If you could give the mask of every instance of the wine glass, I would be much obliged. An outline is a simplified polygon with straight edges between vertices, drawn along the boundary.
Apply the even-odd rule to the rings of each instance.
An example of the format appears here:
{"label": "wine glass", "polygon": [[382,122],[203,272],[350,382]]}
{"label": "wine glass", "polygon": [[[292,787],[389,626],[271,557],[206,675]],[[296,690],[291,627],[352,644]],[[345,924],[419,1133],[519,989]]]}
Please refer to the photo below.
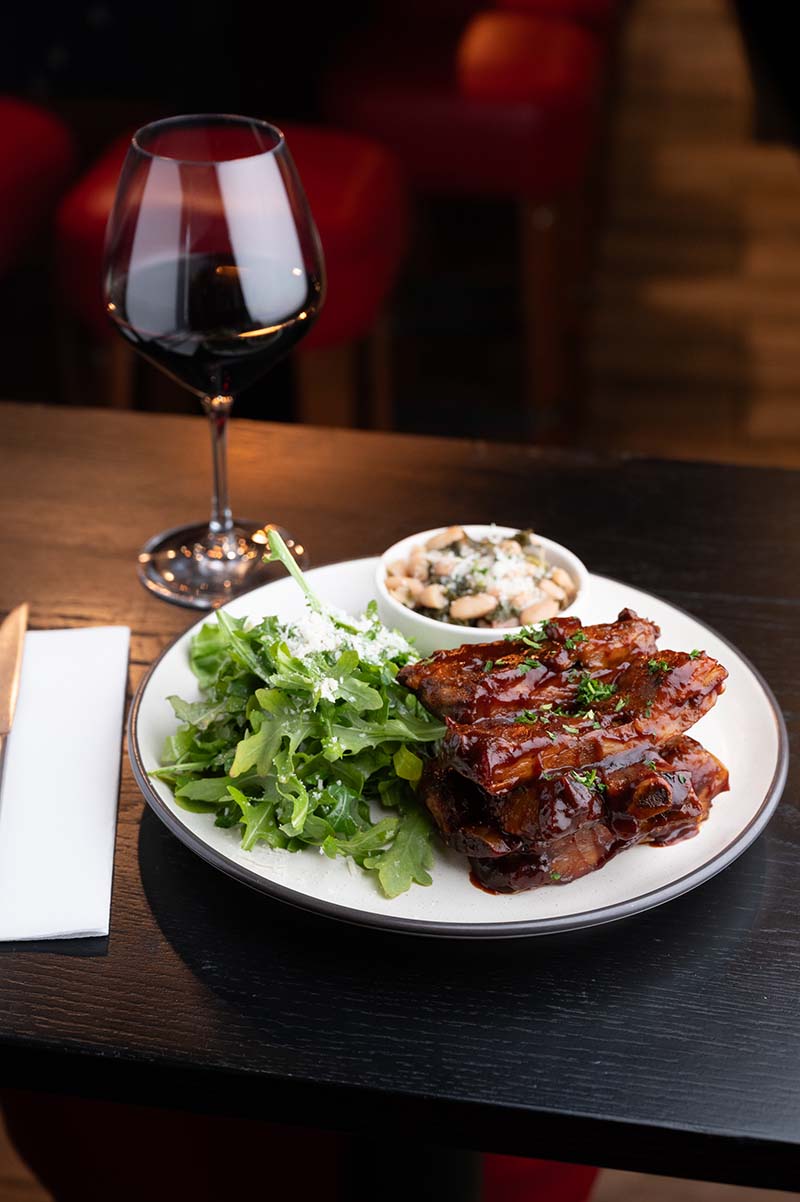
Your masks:
{"label": "wine glass", "polygon": [[217,114],[174,117],[147,125],[134,135],[123,166],[107,230],[104,277],[105,306],[118,331],[148,359],[199,397],[210,424],[213,459],[213,490],[210,522],[170,529],[148,540],[139,556],[139,577],[146,587],[166,600],[198,608],[212,608],[272,575],[275,569],[264,561],[268,530],[277,529],[302,563],[305,549],[275,523],[233,518],[228,497],[226,430],[235,395],[270,369],[310,329],[323,303],[325,285],[322,249],[302,186],[281,130],[260,120]]}

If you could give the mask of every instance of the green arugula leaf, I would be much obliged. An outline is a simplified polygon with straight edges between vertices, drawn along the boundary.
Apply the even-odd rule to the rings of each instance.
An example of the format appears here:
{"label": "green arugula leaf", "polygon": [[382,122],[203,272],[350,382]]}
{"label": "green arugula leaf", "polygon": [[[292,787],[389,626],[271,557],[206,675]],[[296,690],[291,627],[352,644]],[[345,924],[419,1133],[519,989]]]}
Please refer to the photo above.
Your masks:
{"label": "green arugula leaf", "polygon": [[288,738],[290,750],[293,754],[315,725],[314,713],[297,713],[285,695],[276,690],[257,690],[255,697],[262,707],[251,712],[250,717],[252,732],[238,743],[230,772],[231,777],[238,777],[254,767],[258,775],[267,776],[277,756],[284,738]]}
{"label": "green arugula leaf", "polygon": [[425,813],[420,809],[415,809],[403,815],[391,846],[387,850],[368,857],[364,860],[364,867],[376,872],[385,894],[391,899],[408,890],[413,882],[425,886],[433,883],[429,871],[433,863],[433,853],[431,845],[433,829]]}
{"label": "green arugula leaf", "polygon": [[194,736],[190,730],[178,730],[175,734],[167,737],[162,751],[161,760],[163,766],[175,764],[188,753],[194,742]]}
{"label": "green arugula leaf", "polygon": [[381,709],[384,703],[380,692],[361,679],[356,673],[360,663],[358,654],[351,650],[342,653],[330,676],[338,681],[337,695],[360,710],[372,711]]}
{"label": "green arugula leaf", "polygon": [[323,606],[308,584],[295,558],[280,535],[276,531],[270,530],[268,534],[270,553],[263,558],[268,561],[280,561],[296,581],[303,592],[311,608],[320,613],[323,612]]}
{"label": "green arugula leaf", "polygon": [[179,720],[204,732],[210,725],[227,712],[225,701],[217,702],[201,701],[189,703],[173,695],[167,698]]}
{"label": "green arugula leaf", "polygon": [[338,854],[351,856],[364,866],[368,855],[376,853],[389,854],[382,851],[396,834],[399,820],[393,817],[388,817],[367,829],[363,829],[348,837],[329,836],[322,845],[324,853],[333,858]]}
{"label": "green arugula leaf", "polygon": [[408,782],[393,775],[379,782],[378,789],[380,800],[383,805],[392,808],[397,808],[404,812],[410,806],[417,804],[413,790]]}
{"label": "green arugula leaf", "polygon": [[358,830],[370,827],[369,818],[362,813],[362,807],[367,808],[359,795],[342,783],[336,782],[327,787],[322,794],[319,810],[329,824],[332,832],[339,836],[353,836]]}
{"label": "green arugula leaf", "polygon": [[[275,536],[270,545],[302,586],[310,608],[323,616],[330,632],[323,649],[294,655],[302,622],[287,626],[272,615],[253,625],[222,610],[192,638],[189,662],[200,686],[201,699],[169,698],[180,726],[165,742],[160,767],[153,775],[171,784],[177,805],[197,813],[208,813],[220,828],[238,828],[243,849],[250,850],[259,843],[292,852],[315,846],[330,856],[349,856],[374,875],[384,892],[393,897],[415,883],[430,883],[432,827],[412,788],[420,778],[429,746],[446,731],[397,680],[398,669],[417,657],[399,635],[388,638],[372,603],[364,619],[350,619],[324,607],[308,588],[291,555]],[[378,814],[381,807],[395,811],[390,817]]]}
{"label": "green arugula leaf", "polygon": [[220,803],[206,802],[193,800],[189,798],[180,797],[176,791],[175,798],[176,804],[183,810],[194,813],[217,813],[220,807]]}
{"label": "green arugula leaf", "polygon": [[244,631],[245,619],[234,619],[222,609],[218,609],[215,614],[220,627],[227,641],[229,652],[234,661],[239,663],[264,680],[268,679],[265,668],[257,652],[254,632],[248,632]]}
{"label": "green arugula leaf", "polygon": [[446,729],[444,725],[416,718],[409,714],[379,722],[375,722],[355,716],[350,725],[333,724],[331,728],[331,739],[336,741],[336,749],[342,753],[361,751],[366,747],[389,741],[431,742],[443,738]]}
{"label": "green arugula leaf", "polygon": [[217,625],[209,623],[204,625],[193,639],[190,651],[190,667],[197,678],[202,689],[209,689],[216,681],[225,658],[225,640]]}
{"label": "green arugula leaf", "polygon": [[423,768],[423,760],[403,744],[393,756],[393,766],[396,774],[400,779],[415,783],[420,779]]}
{"label": "green arugula leaf", "polygon": [[260,801],[252,802],[239,790],[233,786],[229,786],[229,793],[240,809],[244,828],[242,843],[243,850],[251,850],[260,840],[275,848],[285,848],[287,841],[285,834],[280,830],[275,817],[276,803],[274,796],[266,796]]}
{"label": "green arugula leaf", "polygon": [[230,777],[220,776],[187,781],[175,791],[176,800],[182,800],[208,803],[212,805],[219,804],[229,799],[229,789],[234,783]]}
{"label": "green arugula leaf", "polygon": [[291,813],[287,820],[281,822],[281,828],[288,836],[298,836],[303,835],[309,814],[310,800],[308,791],[303,783],[290,768],[291,757],[284,754],[280,757],[281,761],[275,781],[275,788],[280,797],[291,804]]}

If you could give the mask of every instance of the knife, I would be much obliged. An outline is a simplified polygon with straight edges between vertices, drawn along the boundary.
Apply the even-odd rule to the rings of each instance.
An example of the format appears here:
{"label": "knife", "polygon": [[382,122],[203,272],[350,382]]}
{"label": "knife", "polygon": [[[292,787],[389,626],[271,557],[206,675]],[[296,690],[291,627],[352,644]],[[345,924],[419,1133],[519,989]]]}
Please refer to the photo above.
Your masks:
{"label": "knife", "polygon": [[13,723],[19,689],[23,652],[24,639],[28,621],[29,608],[27,604],[23,603],[9,613],[0,626],[0,788],[2,784],[3,770],[6,745]]}

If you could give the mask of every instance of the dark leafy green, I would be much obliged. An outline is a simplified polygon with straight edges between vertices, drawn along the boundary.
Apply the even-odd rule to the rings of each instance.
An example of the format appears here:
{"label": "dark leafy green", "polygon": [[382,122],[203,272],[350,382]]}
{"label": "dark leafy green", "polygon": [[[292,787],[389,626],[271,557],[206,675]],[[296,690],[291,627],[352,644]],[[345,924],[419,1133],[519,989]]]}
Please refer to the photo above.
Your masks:
{"label": "dark leafy green", "polygon": [[312,593],[284,544],[271,532],[271,552],[285,563],[306,594],[306,618],[290,625],[269,616],[253,626],[222,611],[194,637],[189,659],[203,698],[192,702],[169,697],[181,727],[167,739],[157,776],[171,783],[177,804],[190,811],[213,814],[218,826],[240,828],[243,849],[250,850],[260,843],[291,852],[314,846],[330,857],[348,856],[376,878],[386,895],[393,898],[414,884],[430,885],[432,827],[414,793],[429,746],[442,737],[444,729],[396,679],[400,666],[417,657],[405,639],[381,626],[373,605],[361,620],[325,608]]}

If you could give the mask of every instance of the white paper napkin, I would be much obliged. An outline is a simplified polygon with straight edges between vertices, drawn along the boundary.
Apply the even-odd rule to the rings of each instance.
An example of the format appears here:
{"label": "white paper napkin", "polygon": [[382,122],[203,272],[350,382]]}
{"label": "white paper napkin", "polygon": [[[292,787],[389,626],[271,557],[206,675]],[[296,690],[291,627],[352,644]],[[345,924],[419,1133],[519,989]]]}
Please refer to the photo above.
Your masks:
{"label": "white paper napkin", "polygon": [[0,940],[21,940],[106,935],[108,931],[129,640],[128,628],[109,627],[27,632],[17,709],[7,746],[4,776],[0,793]]}

